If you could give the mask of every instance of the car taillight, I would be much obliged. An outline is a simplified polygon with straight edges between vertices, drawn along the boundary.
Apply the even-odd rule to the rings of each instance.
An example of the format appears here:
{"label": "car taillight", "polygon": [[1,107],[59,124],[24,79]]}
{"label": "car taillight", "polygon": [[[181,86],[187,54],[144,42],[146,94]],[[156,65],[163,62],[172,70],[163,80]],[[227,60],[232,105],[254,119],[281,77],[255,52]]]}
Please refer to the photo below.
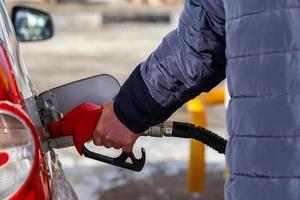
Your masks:
{"label": "car taillight", "polygon": [[34,163],[36,151],[35,150],[36,143],[32,133],[33,129],[32,125],[27,115],[23,112],[19,106],[12,104],[8,102],[0,102],[0,199],[6,199],[14,193],[20,190],[25,184],[32,171],[32,168]]}
{"label": "car taillight", "polygon": [[7,52],[1,43],[0,44],[0,100],[7,100],[17,104],[22,104],[20,93],[18,89],[14,73],[11,66]]}

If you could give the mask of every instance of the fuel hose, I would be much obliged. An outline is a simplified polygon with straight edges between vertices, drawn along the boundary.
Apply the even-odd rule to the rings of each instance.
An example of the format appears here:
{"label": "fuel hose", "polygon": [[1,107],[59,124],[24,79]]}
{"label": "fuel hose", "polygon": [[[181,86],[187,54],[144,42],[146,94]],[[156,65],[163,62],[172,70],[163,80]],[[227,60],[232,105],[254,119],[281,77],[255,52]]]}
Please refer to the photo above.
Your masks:
{"label": "fuel hose", "polygon": [[143,136],[162,137],[172,137],[183,138],[194,139],[210,147],[215,150],[221,154],[225,154],[226,147],[227,143],[227,140],[221,137],[215,133],[209,130],[199,126],[195,126],[194,124],[189,123],[177,122],[167,121],[163,123],[152,127],[142,134]]}

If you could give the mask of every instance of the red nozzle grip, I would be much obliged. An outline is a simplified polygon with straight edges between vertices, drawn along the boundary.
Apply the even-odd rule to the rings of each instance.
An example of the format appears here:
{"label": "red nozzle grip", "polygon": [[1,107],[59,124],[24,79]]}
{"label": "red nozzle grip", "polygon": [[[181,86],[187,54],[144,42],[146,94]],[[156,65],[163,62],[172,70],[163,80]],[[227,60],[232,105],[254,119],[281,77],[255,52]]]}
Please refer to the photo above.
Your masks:
{"label": "red nozzle grip", "polygon": [[69,112],[59,121],[50,123],[49,128],[51,138],[56,138],[68,136],[73,136],[74,145],[81,156],[82,154],[83,145],[87,142],[92,139],[92,136],[102,112],[103,107],[92,103],[83,103],[78,106]]}

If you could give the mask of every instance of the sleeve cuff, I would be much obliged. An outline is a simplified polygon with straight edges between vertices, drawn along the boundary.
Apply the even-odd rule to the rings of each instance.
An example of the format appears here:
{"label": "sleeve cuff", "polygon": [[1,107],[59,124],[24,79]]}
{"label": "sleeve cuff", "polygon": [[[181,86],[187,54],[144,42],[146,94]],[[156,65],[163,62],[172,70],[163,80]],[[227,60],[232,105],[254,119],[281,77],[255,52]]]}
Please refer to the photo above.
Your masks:
{"label": "sleeve cuff", "polygon": [[138,66],[133,72],[124,84],[116,98],[114,105],[114,110],[116,115],[121,122],[130,130],[136,133],[141,133],[147,130],[150,126],[155,125],[164,121],[169,118],[174,111],[178,109],[182,105],[173,105],[167,108],[162,106],[155,101],[152,97],[141,75],[140,66]]}

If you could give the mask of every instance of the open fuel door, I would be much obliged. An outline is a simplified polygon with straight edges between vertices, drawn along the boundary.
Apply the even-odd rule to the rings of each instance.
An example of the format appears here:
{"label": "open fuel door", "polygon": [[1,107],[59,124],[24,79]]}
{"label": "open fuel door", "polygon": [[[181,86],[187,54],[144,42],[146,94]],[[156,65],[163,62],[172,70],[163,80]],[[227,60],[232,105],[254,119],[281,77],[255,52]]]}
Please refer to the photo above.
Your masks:
{"label": "open fuel door", "polygon": [[[120,85],[117,80],[113,77],[109,75],[103,74],[105,75],[99,75],[77,81],[58,87],[49,90],[44,92],[37,97],[37,106],[40,111],[45,111],[49,110],[57,114],[61,114],[63,115],[82,103],[86,102],[90,102],[101,105],[110,101],[117,95],[120,89]],[[43,120],[45,116],[41,116]]]}
{"label": "open fuel door", "polygon": [[73,144],[73,140],[71,137],[52,140],[51,139],[48,128],[49,124],[53,122],[58,121],[67,113],[81,104],[88,102],[93,103],[98,105],[102,105],[113,100],[116,96],[120,89],[120,85],[117,80],[113,77],[109,75],[103,74],[80,80],[63,85],[49,90],[44,92],[37,97],[36,102],[40,117],[41,120],[46,131],[45,130],[46,137],[49,139],[42,146],[44,152],[48,152],[49,147],[58,148],[62,148],[74,145]]}
{"label": "open fuel door", "polygon": [[[142,157],[138,160],[133,153],[122,153],[118,158],[113,158],[103,155],[95,153],[87,149],[84,143],[93,138],[92,137],[93,131],[84,131],[79,134],[70,132],[70,135],[66,135],[56,138],[49,134],[50,132],[49,125],[61,121],[65,115],[65,117],[70,116],[70,112],[74,111],[74,109],[78,109],[84,103],[92,103],[98,105],[102,105],[111,101],[116,97],[120,89],[120,85],[116,79],[109,75],[100,75],[73,82],[44,92],[37,97],[37,107],[39,111],[40,117],[46,131],[48,140],[42,144],[43,151],[46,152],[53,147],[57,149],[75,145],[79,153],[84,155],[86,157],[103,162],[131,170],[138,171],[142,170],[145,163],[145,152],[143,148],[141,149]],[[81,121],[87,120],[86,123],[76,123],[71,120],[71,124],[79,125],[81,130],[90,122],[90,114],[85,117],[80,114],[79,117]],[[80,143],[79,147],[76,139],[80,136],[87,136],[88,140]],[[97,117],[96,122],[99,121]]]}

